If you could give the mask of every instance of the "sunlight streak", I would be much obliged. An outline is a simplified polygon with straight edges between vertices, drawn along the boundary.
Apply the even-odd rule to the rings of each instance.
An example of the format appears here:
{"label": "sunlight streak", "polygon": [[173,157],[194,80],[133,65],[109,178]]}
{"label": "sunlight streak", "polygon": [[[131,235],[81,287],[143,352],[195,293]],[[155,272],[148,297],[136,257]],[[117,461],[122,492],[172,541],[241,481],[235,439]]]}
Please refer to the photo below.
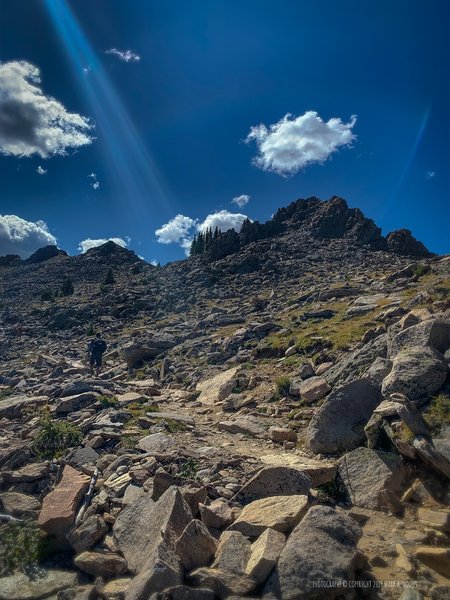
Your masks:
{"label": "sunlight streak", "polygon": [[97,133],[101,136],[104,143],[107,164],[115,187],[123,194],[123,201],[129,210],[133,208],[137,212],[145,209],[147,213],[156,202],[159,208],[169,209],[166,191],[164,191],[156,165],[152,159],[113,84],[70,8],[65,0],[45,0],[45,4],[56,31],[69,57],[73,71],[95,115]]}

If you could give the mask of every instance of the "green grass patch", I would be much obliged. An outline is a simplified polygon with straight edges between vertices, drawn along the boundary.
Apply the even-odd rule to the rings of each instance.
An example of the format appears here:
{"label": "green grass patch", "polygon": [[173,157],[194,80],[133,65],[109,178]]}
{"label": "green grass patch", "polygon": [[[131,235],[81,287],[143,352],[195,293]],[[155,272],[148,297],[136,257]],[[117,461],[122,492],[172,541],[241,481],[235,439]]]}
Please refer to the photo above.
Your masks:
{"label": "green grass patch", "polygon": [[39,563],[47,556],[47,541],[45,533],[36,523],[27,520],[22,522],[11,522],[0,526],[0,576],[7,576],[17,571],[28,572],[32,569],[38,567]]}
{"label": "green grass patch", "polygon": [[280,396],[287,396],[289,393],[291,382],[290,378],[286,376],[281,376],[275,379],[276,393]]}
{"label": "green grass patch", "polygon": [[53,419],[47,411],[44,411],[39,418],[38,427],[38,432],[32,444],[33,450],[38,457],[47,459],[58,458],[64,455],[68,449],[78,445],[83,438],[83,435],[76,425],[65,421],[58,421]]}
{"label": "green grass patch", "polygon": [[115,396],[100,396],[98,399],[103,408],[116,408],[119,406],[119,402]]}

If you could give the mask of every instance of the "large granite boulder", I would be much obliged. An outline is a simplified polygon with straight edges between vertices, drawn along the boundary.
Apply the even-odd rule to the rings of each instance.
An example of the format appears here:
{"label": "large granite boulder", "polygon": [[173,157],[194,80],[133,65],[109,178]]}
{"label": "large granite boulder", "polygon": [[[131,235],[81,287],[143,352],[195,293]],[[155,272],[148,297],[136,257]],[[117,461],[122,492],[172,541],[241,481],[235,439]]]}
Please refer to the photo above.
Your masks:
{"label": "large granite boulder", "polygon": [[374,410],[382,400],[382,396],[379,390],[367,379],[362,379],[351,382],[333,390],[313,416],[307,431],[307,443],[312,452],[329,454],[352,449],[365,440],[364,428],[371,416]]}
{"label": "large granite boulder", "polygon": [[[360,527],[354,520],[330,507],[316,506],[310,509],[304,518],[291,534],[281,554],[277,565],[265,585],[263,599],[281,598],[285,600],[316,599],[332,599],[342,594],[342,588],[338,586],[340,580],[354,580],[354,568],[357,544],[362,534]],[[319,587],[322,581],[336,582],[336,587]]]}

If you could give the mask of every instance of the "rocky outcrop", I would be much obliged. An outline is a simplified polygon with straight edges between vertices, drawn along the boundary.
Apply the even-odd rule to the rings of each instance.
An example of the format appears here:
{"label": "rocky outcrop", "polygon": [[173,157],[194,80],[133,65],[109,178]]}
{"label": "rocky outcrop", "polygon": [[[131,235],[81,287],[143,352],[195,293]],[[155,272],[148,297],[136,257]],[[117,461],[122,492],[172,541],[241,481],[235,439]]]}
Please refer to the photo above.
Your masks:
{"label": "rocky outcrop", "polygon": [[66,252],[57,248],[57,246],[53,245],[48,245],[37,250],[27,259],[23,261],[26,264],[36,264],[41,263],[55,257],[60,256],[68,256]]}
{"label": "rocky outcrop", "polygon": [[315,413],[309,425],[307,432],[307,442],[310,449],[316,453],[332,454],[352,449],[365,440],[364,428],[371,416],[374,410],[382,400],[382,396],[380,392],[369,380],[361,379],[334,389]]}
{"label": "rocky outcrop", "polygon": [[402,255],[409,256],[428,258],[432,257],[433,255],[424,245],[413,236],[410,230],[406,229],[401,229],[389,233],[386,237],[387,247],[389,251]]}
{"label": "rocky outcrop", "polygon": [[[357,544],[362,534],[360,527],[353,519],[329,507],[318,506],[312,508],[292,533],[282,551],[277,565],[264,588],[263,598],[280,598],[284,600],[324,598],[334,598],[342,594],[342,588],[338,587],[340,580],[354,580],[354,568]],[[323,581],[329,582],[330,587],[324,588],[319,587]]]}

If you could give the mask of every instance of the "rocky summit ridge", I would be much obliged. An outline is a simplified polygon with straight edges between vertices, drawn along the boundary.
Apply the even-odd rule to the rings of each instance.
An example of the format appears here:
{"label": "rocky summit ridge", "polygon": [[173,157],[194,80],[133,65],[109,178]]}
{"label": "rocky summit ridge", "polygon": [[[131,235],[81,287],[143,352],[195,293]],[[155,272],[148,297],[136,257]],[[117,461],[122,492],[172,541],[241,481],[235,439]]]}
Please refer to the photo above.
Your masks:
{"label": "rocky summit ridge", "polygon": [[[326,202],[310,197],[278,210],[267,224],[246,222],[240,232],[217,234],[206,248],[187,259],[156,268],[112,241],[74,257],[54,247],[40,249],[26,261],[11,255],[0,259],[0,600],[167,600],[261,598],[267,600],[339,598],[444,599],[450,592],[450,407],[450,257],[434,256],[405,229],[383,236],[374,222],[336,196]],[[109,344],[100,376],[91,376],[86,361],[86,344],[98,329]]]}

